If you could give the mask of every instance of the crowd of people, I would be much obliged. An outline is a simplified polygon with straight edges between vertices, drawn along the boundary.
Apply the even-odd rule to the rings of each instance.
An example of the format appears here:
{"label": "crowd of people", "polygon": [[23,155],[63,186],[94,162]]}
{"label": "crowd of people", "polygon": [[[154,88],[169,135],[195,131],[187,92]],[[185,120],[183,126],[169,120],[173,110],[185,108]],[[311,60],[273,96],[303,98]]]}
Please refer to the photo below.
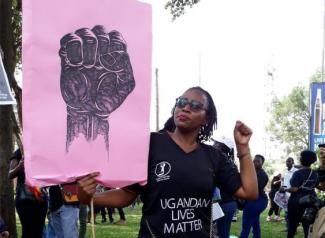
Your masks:
{"label": "crowd of people", "polygon": [[[320,148],[320,169],[316,170],[311,169],[311,165],[317,161],[316,153],[309,150],[302,151],[300,155],[300,166],[294,166],[294,159],[290,157],[286,160],[286,169],[283,174],[277,173],[272,177],[268,194],[266,189],[270,179],[263,167],[266,158],[259,153],[252,157],[249,146],[252,130],[240,120],[235,123],[233,134],[233,145],[218,140],[211,146],[204,143],[211,138],[213,131],[217,126],[217,112],[211,95],[200,87],[194,87],[187,90],[178,98],[172,110],[172,114],[161,131],[150,135],[150,142],[148,164],[148,180],[145,186],[135,184],[119,189],[109,189],[98,184],[96,179],[98,172],[91,173],[79,179],[73,184],[63,184],[41,189],[25,185],[24,158],[20,150],[17,150],[11,160],[9,175],[11,179],[17,178],[16,197],[16,207],[22,226],[22,238],[45,237],[70,238],[85,237],[87,224],[89,220],[88,206],[93,199],[96,214],[102,214],[101,223],[107,222],[114,223],[112,213],[116,207],[120,217],[118,224],[126,224],[123,207],[130,206],[140,197],[142,204],[142,216],[140,224],[139,238],[156,237],[184,237],[203,238],[214,237],[225,238],[230,236],[232,219],[236,214],[238,201],[242,201],[242,220],[240,238],[249,237],[251,230],[254,238],[261,238],[260,214],[269,206],[267,221],[281,221],[280,212],[284,209],[287,238],[295,237],[298,224],[302,223],[305,237],[307,237],[309,225],[302,218],[306,207],[300,205],[300,199],[306,195],[316,196],[315,188],[324,190],[325,148]],[[212,216],[214,209],[212,197],[217,187],[220,192],[219,206],[225,215],[213,222]],[[287,200],[287,205],[279,207],[275,199],[281,193]],[[239,165],[236,165],[234,153],[236,148]],[[47,215],[48,222],[44,230]]]}
{"label": "crowd of people", "polygon": [[[10,179],[16,179],[16,187],[15,206],[21,223],[22,231],[22,238],[86,238],[87,223],[90,223],[90,210],[88,206],[79,202],[77,196],[77,185],[76,183],[51,186],[44,188],[31,187],[25,183],[24,158],[19,148],[11,158],[9,176]],[[122,208],[117,208],[121,219],[114,223],[113,216],[114,208],[110,207],[107,210],[110,223],[115,224],[122,225],[126,223],[125,215]],[[106,207],[95,207],[95,215],[100,212],[102,216],[102,223],[106,223]],[[8,231],[3,231],[3,237],[9,236]],[[5,228],[4,223],[1,223]],[[46,218],[48,219],[47,225]]]}

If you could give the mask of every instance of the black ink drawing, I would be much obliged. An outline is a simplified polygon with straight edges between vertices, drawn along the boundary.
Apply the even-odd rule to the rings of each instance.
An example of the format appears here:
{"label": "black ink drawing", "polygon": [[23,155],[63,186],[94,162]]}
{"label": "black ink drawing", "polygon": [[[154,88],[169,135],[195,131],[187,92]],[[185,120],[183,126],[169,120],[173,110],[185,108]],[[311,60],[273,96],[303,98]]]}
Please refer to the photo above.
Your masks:
{"label": "black ink drawing", "polygon": [[120,106],[135,87],[135,81],[131,64],[127,50],[127,46],[121,34],[117,31],[107,32],[103,26],[97,25],[93,29],[83,28],[63,36],[60,42],[61,47],[59,53],[61,60],[61,71],[60,84],[62,96],[67,105],[67,121],[66,152],[69,152],[69,147],[72,143],[80,134],[84,135],[87,141],[95,140],[99,134],[104,137],[107,151],[109,146],[109,127],[108,118],[111,113]]}

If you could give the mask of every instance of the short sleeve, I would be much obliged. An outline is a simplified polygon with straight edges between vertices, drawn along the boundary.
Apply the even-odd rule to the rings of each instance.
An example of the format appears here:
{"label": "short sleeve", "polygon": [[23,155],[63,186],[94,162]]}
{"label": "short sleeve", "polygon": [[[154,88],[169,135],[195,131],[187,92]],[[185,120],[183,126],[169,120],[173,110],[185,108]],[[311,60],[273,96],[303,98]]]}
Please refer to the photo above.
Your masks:
{"label": "short sleeve", "polygon": [[258,175],[258,184],[259,190],[264,190],[264,188],[265,188],[267,184],[269,179],[268,176],[264,170],[262,169]]}
{"label": "short sleeve", "polygon": [[291,187],[300,187],[302,185],[302,181],[301,174],[297,171],[295,172],[294,172],[290,180],[290,183]]}
{"label": "short sleeve", "polygon": [[209,146],[209,156],[213,163],[215,174],[215,182],[216,186],[230,194],[233,195],[241,186],[240,174],[239,174],[237,166],[231,161],[227,159],[225,155],[211,146],[210,148]]}

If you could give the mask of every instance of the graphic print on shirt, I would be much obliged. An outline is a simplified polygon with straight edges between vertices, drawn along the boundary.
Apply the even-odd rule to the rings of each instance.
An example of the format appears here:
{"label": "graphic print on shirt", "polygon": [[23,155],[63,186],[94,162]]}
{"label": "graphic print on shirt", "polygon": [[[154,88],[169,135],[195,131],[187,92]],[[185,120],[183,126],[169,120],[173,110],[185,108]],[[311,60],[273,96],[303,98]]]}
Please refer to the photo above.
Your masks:
{"label": "graphic print on shirt", "polygon": [[157,182],[168,180],[170,179],[171,166],[169,162],[163,161],[157,164],[156,165],[155,171],[156,179]]}
{"label": "graphic print on shirt", "polygon": [[160,199],[160,205],[162,210],[166,210],[170,217],[163,225],[163,234],[174,234],[190,232],[202,230],[203,226],[202,223],[203,223],[201,219],[196,217],[196,209],[208,208],[212,200],[203,198],[188,197],[186,198],[170,198]]}

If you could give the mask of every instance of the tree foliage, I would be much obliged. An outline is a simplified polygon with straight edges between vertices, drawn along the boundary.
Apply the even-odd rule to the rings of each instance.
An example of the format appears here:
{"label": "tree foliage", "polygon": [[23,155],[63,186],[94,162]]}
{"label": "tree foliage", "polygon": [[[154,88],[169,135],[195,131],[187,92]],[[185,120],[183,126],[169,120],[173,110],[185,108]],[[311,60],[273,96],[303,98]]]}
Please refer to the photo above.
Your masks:
{"label": "tree foliage", "polygon": [[13,191],[12,184],[8,177],[10,158],[13,152],[13,144],[15,139],[20,141],[20,131],[19,122],[21,119],[21,89],[16,82],[14,74],[17,64],[20,64],[21,60],[21,0],[14,0],[10,1],[4,0],[0,0],[0,43],[3,53],[3,62],[11,89],[14,91],[17,103],[17,107],[19,116],[17,121],[12,105],[0,105],[0,116],[1,120],[0,127],[0,178],[0,213],[7,225],[12,238],[17,236],[16,227],[16,222]]}
{"label": "tree foliage", "polygon": [[165,6],[165,9],[170,11],[171,15],[173,16],[173,20],[174,20],[178,17],[179,17],[185,13],[185,9],[189,7],[191,8],[191,7],[196,4],[201,0],[168,0]]}
{"label": "tree foliage", "polygon": [[[309,123],[310,119],[309,106],[309,89],[305,86],[297,86],[292,89],[290,94],[280,99],[276,97],[273,98],[271,105],[271,118],[266,127],[266,131],[270,133],[271,139],[277,141],[281,144],[285,146],[285,150],[287,154],[293,153],[294,154],[298,154],[302,150],[308,148]],[[318,72],[312,76],[310,82],[320,82],[320,73]]]}

